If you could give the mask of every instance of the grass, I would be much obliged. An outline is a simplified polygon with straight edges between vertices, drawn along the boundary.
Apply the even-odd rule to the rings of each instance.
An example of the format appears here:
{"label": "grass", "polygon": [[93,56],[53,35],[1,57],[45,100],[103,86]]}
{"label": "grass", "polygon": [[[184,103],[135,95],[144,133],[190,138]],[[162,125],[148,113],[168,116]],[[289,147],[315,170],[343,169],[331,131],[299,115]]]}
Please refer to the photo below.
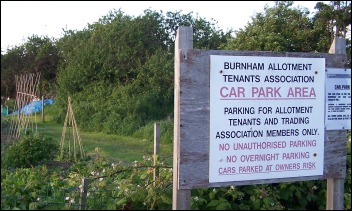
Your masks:
{"label": "grass", "polygon": [[[99,149],[99,154],[105,157],[107,160],[112,162],[121,161],[125,163],[131,163],[135,161],[139,161],[143,160],[143,156],[152,156],[154,151],[153,147],[154,145],[153,141],[126,136],[114,135],[110,135],[102,133],[90,132],[83,132],[78,129],[82,145],[86,155],[91,155],[96,154],[96,149]],[[36,119],[37,125],[37,131],[42,133],[46,137],[52,138],[53,140],[57,140],[58,143],[60,143],[62,135],[63,128],[63,124],[56,123],[52,118],[45,118],[45,122],[42,121],[40,113],[36,115],[38,116],[30,118],[33,120]],[[172,154],[173,148],[172,144],[166,144],[160,143],[159,156],[159,160],[164,162],[166,164],[172,166]],[[65,140],[65,144],[67,144],[69,140]],[[70,132],[67,128],[66,133]]]}

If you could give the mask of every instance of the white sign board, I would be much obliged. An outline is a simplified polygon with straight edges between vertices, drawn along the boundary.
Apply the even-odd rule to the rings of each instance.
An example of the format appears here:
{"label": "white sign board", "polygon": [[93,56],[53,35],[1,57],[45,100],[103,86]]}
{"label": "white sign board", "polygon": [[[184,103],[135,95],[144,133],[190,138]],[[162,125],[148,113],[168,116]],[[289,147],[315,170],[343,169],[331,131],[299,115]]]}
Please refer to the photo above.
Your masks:
{"label": "white sign board", "polygon": [[232,56],[210,55],[210,138],[209,161],[209,182],[222,182],[266,179],[323,175],[324,147],[324,104],[325,58],[262,57],[254,56]]}
{"label": "white sign board", "polygon": [[326,90],[325,107],[326,105],[325,114],[325,124],[326,130],[351,130],[351,69],[328,68],[326,74]]}

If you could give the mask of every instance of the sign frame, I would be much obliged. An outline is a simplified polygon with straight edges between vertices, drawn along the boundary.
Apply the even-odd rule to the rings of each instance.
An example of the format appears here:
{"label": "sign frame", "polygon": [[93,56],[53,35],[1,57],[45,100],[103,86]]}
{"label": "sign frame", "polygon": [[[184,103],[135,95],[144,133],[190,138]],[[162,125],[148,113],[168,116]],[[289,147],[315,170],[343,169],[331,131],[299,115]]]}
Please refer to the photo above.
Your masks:
{"label": "sign frame", "polygon": [[324,139],[325,144],[324,151],[324,170],[323,175],[315,176],[296,177],[241,181],[221,182],[213,182],[209,183],[209,148],[210,106],[210,55],[247,56],[280,57],[317,58],[325,58],[325,66],[329,67],[342,68],[347,55],[340,54],[314,53],[288,52],[264,52],[213,50],[203,50],[185,49],[181,47],[179,53],[175,55],[175,105],[174,154],[178,155],[174,161],[174,167],[177,166],[177,170],[178,189],[188,189],[208,187],[221,187],[235,185],[248,185],[300,181],[315,180],[331,178],[344,178],[346,174],[346,162],[345,144],[347,131],[326,131]]}

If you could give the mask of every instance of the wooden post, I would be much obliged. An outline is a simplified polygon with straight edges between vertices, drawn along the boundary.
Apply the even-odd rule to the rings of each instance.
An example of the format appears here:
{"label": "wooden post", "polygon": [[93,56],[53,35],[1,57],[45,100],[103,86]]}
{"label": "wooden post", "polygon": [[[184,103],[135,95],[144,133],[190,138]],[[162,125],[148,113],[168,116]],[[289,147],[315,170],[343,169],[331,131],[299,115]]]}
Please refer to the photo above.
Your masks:
{"label": "wooden post", "polygon": [[159,153],[160,143],[160,125],[158,123],[154,123],[154,164],[154,174],[153,181],[154,179],[154,184],[155,186],[155,181],[159,175],[159,168],[155,167],[156,165]]}
{"label": "wooden post", "polygon": [[45,122],[44,115],[44,96],[42,96],[42,122],[44,123]]}
{"label": "wooden post", "polygon": [[186,27],[180,26],[177,31],[175,42],[175,64],[174,62],[175,70],[175,76],[174,99],[174,136],[173,167],[173,195],[172,210],[190,210],[190,204],[191,190],[187,189],[179,189],[179,178],[180,154],[180,146],[181,142],[180,137],[180,132],[181,128],[180,121],[180,100],[181,96],[180,89],[180,77],[182,73],[181,64],[181,57],[185,57],[182,59],[187,59],[185,54],[187,50],[193,49],[193,31],[192,27]]}
{"label": "wooden post", "polygon": [[79,211],[80,210],[85,210],[86,208],[87,200],[88,184],[88,178],[83,178],[82,181],[80,192]]}
{"label": "wooden post", "polygon": [[[344,208],[344,179],[342,178],[328,178],[327,181],[327,194],[326,209],[329,210],[343,210]],[[330,55],[331,54],[346,54],[346,40],[343,38],[339,38],[335,37],[333,42],[329,50]],[[347,138],[347,133],[346,135],[346,140]]]}
{"label": "wooden post", "polygon": [[344,179],[338,178],[328,178],[327,181],[327,202],[326,209],[329,210],[344,210]]}

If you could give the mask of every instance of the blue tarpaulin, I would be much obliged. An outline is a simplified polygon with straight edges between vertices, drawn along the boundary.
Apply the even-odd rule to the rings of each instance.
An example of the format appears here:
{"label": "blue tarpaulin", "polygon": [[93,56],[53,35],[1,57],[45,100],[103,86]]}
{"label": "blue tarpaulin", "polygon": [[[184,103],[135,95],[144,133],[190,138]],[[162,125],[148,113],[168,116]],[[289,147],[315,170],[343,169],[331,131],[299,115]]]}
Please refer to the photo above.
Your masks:
{"label": "blue tarpaulin", "polygon": [[1,105],[1,115],[8,115],[8,106],[5,106]]}
{"label": "blue tarpaulin", "polygon": [[[42,102],[41,100],[39,101],[34,101],[23,107],[18,111],[13,112],[12,114],[18,114],[18,112],[19,112],[26,115],[30,114],[34,112],[37,112],[42,110]],[[53,104],[54,102],[54,100],[52,99],[47,99],[45,100],[44,101],[44,105]]]}

